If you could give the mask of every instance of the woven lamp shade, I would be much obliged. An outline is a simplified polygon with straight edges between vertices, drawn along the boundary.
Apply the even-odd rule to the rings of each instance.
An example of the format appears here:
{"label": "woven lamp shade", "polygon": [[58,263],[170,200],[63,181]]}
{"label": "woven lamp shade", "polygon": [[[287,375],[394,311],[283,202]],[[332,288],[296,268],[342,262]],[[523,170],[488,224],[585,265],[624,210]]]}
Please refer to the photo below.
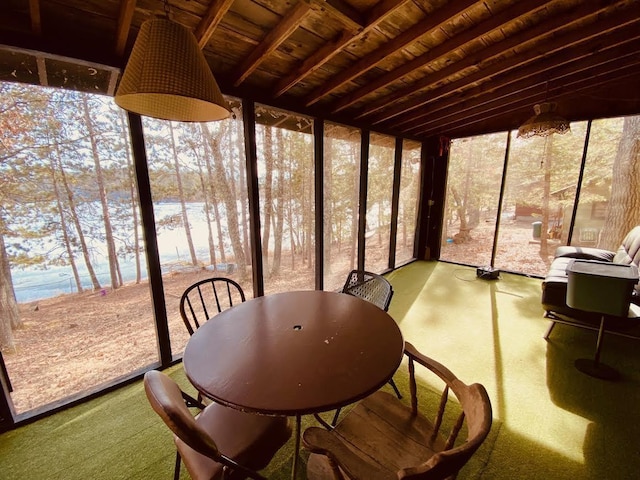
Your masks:
{"label": "woven lamp shade", "polygon": [[138,114],[160,119],[189,122],[205,122],[227,118],[230,114],[228,104],[222,95],[195,37],[189,29],[166,18],[154,18],[143,23],[141,27],[115,96],[115,103],[124,109]]}
{"label": "woven lamp shade", "polygon": [[545,102],[534,106],[535,115],[531,117],[523,124],[519,128],[517,137],[529,138],[535,136],[545,137],[555,133],[564,134],[570,131],[570,125],[568,120],[555,113],[556,103],[552,102]]}

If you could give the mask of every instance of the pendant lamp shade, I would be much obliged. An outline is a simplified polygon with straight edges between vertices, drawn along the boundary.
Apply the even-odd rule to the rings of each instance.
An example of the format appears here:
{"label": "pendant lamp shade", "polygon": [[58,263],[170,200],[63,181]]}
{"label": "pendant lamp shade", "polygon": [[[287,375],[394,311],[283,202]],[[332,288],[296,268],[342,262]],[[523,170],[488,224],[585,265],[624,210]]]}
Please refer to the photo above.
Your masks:
{"label": "pendant lamp shade", "polygon": [[124,109],[142,115],[167,120],[189,122],[205,122],[227,118],[231,114],[228,105],[222,94],[193,33],[185,27],[166,18],[160,17],[146,21],[142,24],[115,96],[115,103]]}
{"label": "pendant lamp shade", "polygon": [[545,102],[534,106],[535,115],[531,117],[523,124],[519,128],[517,136],[525,138],[536,136],[546,137],[554,133],[564,134],[570,131],[570,125],[568,120],[555,113],[556,103],[552,102]]}

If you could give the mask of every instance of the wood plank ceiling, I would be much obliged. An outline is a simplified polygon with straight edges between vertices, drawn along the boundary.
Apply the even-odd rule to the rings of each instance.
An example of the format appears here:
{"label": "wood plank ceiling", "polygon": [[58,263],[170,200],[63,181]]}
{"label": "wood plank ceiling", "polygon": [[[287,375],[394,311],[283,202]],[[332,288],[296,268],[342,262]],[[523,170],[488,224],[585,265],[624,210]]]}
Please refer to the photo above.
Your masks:
{"label": "wood plank ceiling", "polygon": [[[171,18],[193,30],[224,93],[313,116],[386,133],[418,139],[439,135],[457,137],[515,128],[533,113],[531,106],[547,99],[558,102],[558,111],[571,121],[640,113],[640,0],[167,0],[4,0],[0,9],[0,79],[112,93],[142,21],[168,10]],[[66,57],[82,60],[70,63]]]}

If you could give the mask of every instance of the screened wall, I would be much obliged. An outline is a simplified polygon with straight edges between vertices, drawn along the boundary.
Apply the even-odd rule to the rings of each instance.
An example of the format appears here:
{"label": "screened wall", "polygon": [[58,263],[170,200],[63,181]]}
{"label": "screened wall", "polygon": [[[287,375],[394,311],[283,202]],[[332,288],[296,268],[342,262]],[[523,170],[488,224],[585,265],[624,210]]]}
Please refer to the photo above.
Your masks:
{"label": "screened wall", "polygon": [[544,277],[557,247],[563,244],[617,250],[625,233],[640,222],[640,212],[637,193],[640,187],[638,139],[640,135],[640,117],[632,116],[571,123],[571,132],[564,135],[555,134],[547,137],[517,138],[515,131],[453,140],[451,144],[441,251],[440,259],[475,266],[489,265],[502,270]]}
{"label": "screened wall", "polygon": [[418,211],[421,144],[316,120],[263,105],[244,104],[240,99],[228,98],[234,114],[225,121],[206,123],[179,123],[127,115],[109,97],[2,82],[0,89],[2,207],[0,245],[3,263],[0,339],[11,391],[9,400],[13,414],[18,420],[65,404],[179,359],[189,336],[178,311],[181,295],[187,286],[206,277],[223,276],[237,280],[248,297],[297,289],[339,290],[352,267],[382,272],[413,259]]}

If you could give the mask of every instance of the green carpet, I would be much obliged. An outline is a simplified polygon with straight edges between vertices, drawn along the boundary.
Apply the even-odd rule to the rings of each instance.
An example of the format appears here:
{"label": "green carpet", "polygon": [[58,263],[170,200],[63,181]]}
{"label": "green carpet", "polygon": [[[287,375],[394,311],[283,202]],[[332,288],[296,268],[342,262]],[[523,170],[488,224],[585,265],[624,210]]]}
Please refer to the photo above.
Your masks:
{"label": "green carpet", "polygon": [[[505,274],[497,281],[476,280],[474,268],[434,262],[416,262],[388,275],[395,292],[389,312],[398,322],[405,338],[426,354],[442,362],[467,383],[478,382],[486,386],[492,401],[494,421],[491,435],[457,478],[464,479],[636,479],[640,471],[640,427],[636,421],[640,395],[640,359],[636,352],[638,341],[611,336],[605,337],[602,360],[620,371],[623,379],[614,383],[597,380],[578,372],[573,365],[575,359],[594,355],[595,332],[558,325],[547,342],[542,337],[548,326],[540,306],[540,280]],[[0,479],[64,480],[81,479],[171,479],[175,449],[168,430],[148,405],[141,384],[136,383],[86,403],[18,429],[0,435]],[[291,441],[264,472],[269,479],[290,479]],[[182,365],[167,370],[187,390],[191,390],[182,372]],[[404,368],[394,377],[401,390],[406,393],[406,373]],[[430,378],[424,377],[422,390],[430,397]],[[305,417],[305,426],[316,423],[312,417]]]}

